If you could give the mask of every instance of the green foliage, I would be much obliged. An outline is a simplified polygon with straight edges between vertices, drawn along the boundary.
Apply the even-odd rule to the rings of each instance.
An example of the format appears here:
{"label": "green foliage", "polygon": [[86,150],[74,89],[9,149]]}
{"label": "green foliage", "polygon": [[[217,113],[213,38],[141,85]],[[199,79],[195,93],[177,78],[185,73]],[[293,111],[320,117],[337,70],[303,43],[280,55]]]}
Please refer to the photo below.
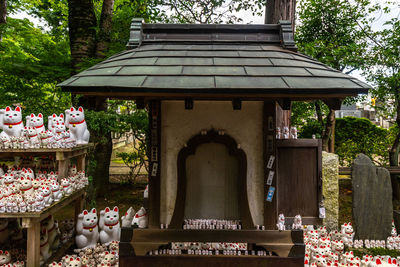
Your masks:
{"label": "green foliage", "polygon": [[45,115],[50,115],[54,112],[59,113],[63,112],[70,103],[70,94],[61,92],[61,89],[56,87],[57,83],[69,77],[70,71],[69,60],[69,48],[67,40],[53,37],[36,28],[27,20],[22,20],[9,18],[7,24],[0,26],[0,30],[3,34],[3,40],[0,44],[0,96],[0,107],[17,104],[22,104],[24,114],[37,113],[41,112]]}
{"label": "green foliage", "polygon": [[146,169],[147,161],[146,150],[146,146],[143,142],[138,145],[138,149],[136,149],[132,152],[126,153],[128,152],[125,152],[117,153],[117,157],[120,157],[126,166],[130,168],[129,176],[128,177],[127,181],[122,181],[125,182],[135,184],[142,170],[142,169]]}
{"label": "green foliage", "polygon": [[359,69],[365,62],[365,54],[368,44],[365,40],[365,31],[359,27],[359,21],[366,22],[368,15],[368,7],[370,7],[370,1],[364,0],[346,1],[348,0],[333,0],[329,1],[321,0],[302,0],[299,4],[299,14],[298,12],[299,23],[296,32],[296,41],[300,51],[338,70],[342,71],[349,68]]}
{"label": "green foliage", "polygon": [[252,14],[261,16],[264,9],[265,1],[255,0],[209,0],[205,1],[187,0],[166,0],[160,1],[160,5],[166,11],[163,15],[165,21],[171,23],[206,23],[204,24],[212,23],[216,24],[242,22],[242,18],[238,17],[235,13],[241,10],[249,10]]}
{"label": "green foliage", "polygon": [[[393,127],[388,130],[377,126],[367,119],[365,118],[346,117],[336,119],[335,140],[335,153],[338,154],[341,166],[349,166],[359,153],[367,154],[376,164],[383,165],[388,165],[389,159],[389,149],[390,145],[394,140],[398,132],[397,127]],[[300,129],[299,136],[302,138],[310,138],[314,133],[318,139],[322,132],[322,128],[316,120],[311,120]]]}

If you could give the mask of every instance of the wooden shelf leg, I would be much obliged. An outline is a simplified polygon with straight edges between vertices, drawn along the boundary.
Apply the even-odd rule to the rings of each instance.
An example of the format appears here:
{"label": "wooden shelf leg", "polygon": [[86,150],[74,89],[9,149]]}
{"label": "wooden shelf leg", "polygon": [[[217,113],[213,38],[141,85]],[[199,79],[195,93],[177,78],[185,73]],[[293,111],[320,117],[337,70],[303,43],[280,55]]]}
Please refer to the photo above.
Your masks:
{"label": "wooden shelf leg", "polygon": [[26,266],[29,267],[36,267],[40,266],[40,221],[38,220],[32,220],[28,228],[27,229],[27,261]]}
{"label": "wooden shelf leg", "polygon": [[75,204],[74,217],[74,225],[76,225],[77,219],[79,214],[82,212],[84,204],[84,195],[81,195],[80,197],[75,200]]}
{"label": "wooden shelf leg", "polygon": [[63,160],[58,160],[58,173],[59,171],[58,179],[59,183],[63,177],[64,178],[68,176],[68,174],[69,160],[67,159]]}
{"label": "wooden shelf leg", "polygon": [[86,155],[84,154],[85,155],[81,155],[77,157],[77,170],[79,171],[83,171],[81,170],[85,171],[85,159]]}

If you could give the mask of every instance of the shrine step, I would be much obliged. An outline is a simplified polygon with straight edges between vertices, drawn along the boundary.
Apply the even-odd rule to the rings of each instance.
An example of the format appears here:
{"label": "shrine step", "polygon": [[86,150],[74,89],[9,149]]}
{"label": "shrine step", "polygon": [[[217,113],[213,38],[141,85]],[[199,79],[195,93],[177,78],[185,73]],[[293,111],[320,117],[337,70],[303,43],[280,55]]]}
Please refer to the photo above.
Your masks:
{"label": "shrine step", "polygon": [[195,265],[197,267],[238,267],[242,266],[247,267],[293,267],[304,266],[304,258],[271,257],[247,256],[224,256],[226,255],[212,256],[180,255],[178,256],[140,256],[120,257],[119,266],[124,267],[132,266],[139,267],[159,266],[172,267],[183,267],[187,266],[192,267]]}

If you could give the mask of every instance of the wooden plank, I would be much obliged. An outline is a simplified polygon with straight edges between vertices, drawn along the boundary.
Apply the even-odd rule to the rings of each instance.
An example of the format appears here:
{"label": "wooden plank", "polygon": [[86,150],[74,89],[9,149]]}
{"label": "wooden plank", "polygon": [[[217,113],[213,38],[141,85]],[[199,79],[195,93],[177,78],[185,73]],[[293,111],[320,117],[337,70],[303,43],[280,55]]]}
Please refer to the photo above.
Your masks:
{"label": "wooden plank", "polygon": [[132,245],[138,242],[146,242],[150,243],[154,242],[158,243],[181,242],[236,242],[259,243],[271,243],[279,244],[283,243],[288,244],[301,244],[303,241],[303,231],[287,231],[267,230],[263,231],[259,230],[195,230],[173,229],[134,229],[132,233]]}
{"label": "wooden plank", "polygon": [[[149,104],[150,109],[149,114],[149,121],[150,145],[149,150],[151,154],[153,146],[156,150],[156,159],[149,155],[150,162],[148,178],[149,182],[149,228],[158,228],[160,225],[160,206],[161,182],[160,178],[161,166],[162,162],[160,161],[161,157],[161,101],[151,101]],[[152,176],[152,170],[155,164],[157,164],[155,176]],[[157,135],[156,137],[152,136],[152,133]]]}
{"label": "wooden plank", "polygon": [[88,144],[86,145],[79,145],[75,147],[71,148],[55,148],[57,149],[49,148],[27,149],[14,149],[0,150],[0,156],[4,154],[13,153],[19,153],[26,154],[26,156],[30,156],[31,155],[33,156],[38,153],[47,153],[45,154],[60,152],[65,153],[69,152],[73,152],[90,148],[94,146],[93,144]]}
{"label": "wooden plank", "polygon": [[248,267],[293,267],[304,266],[304,258],[267,257],[253,256],[227,256],[223,255],[213,256],[182,255],[176,256],[144,256],[124,257],[120,257],[119,266],[124,267],[132,266],[132,262],[137,267],[159,266],[172,267],[193,266],[194,263],[196,267],[230,267],[234,266],[237,267],[241,266]]}
{"label": "wooden plank", "polygon": [[318,147],[319,143],[319,140],[317,139],[279,139],[281,140],[277,140],[277,146],[278,148],[283,147],[300,147],[298,148],[305,147]]}
{"label": "wooden plank", "polygon": [[40,266],[40,220],[36,220],[27,230],[27,261],[26,266],[29,267],[35,267]]}

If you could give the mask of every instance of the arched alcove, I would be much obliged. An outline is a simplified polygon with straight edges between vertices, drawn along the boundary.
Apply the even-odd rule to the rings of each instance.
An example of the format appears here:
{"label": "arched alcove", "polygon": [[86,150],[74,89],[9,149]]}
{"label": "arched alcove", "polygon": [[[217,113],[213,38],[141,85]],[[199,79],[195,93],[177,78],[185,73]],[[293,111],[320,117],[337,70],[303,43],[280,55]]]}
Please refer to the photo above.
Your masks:
{"label": "arched alcove", "polygon": [[[193,137],[188,141],[185,147],[180,150],[177,161],[178,169],[177,193],[174,212],[170,225],[171,228],[181,228],[185,217],[185,210],[187,198],[188,180],[187,164],[193,164],[194,157],[188,161],[188,156],[195,156],[198,149],[200,146],[200,154],[205,147],[201,148],[202,145],[206,144],[218,144],[224,146],[214,146],[216,150],[220,150],[216,153],[225,154],[224,149],[226,149],[228,162],[223,164],[222,168],[226,167],[236,162],[237,175],[232,173],[232,175],[236,175],[236,181],[237,185],[230,188],[237,188],[237,214],[242,223],[244,229],[253,227],[249,206],[247,194],[247,161],[245,152],[241,149],[235,140],[230,136],[226,134],[220,134],[213,130],[211,130],[204,134],[200,134]],[[201,162],[196,162],[196,164],[204,164],[204,168],[207,172],[207,164],[213,166],[213,164],[209,164],[205,159]],[[236,214],[232,210],[230,214]],[[210,205],[208,201],[206,205]],[[224,197],[229,196],[224,194]],[[211,212],[209,216],[213,215]],[[208,147],[209,149],[212,145]]]}

